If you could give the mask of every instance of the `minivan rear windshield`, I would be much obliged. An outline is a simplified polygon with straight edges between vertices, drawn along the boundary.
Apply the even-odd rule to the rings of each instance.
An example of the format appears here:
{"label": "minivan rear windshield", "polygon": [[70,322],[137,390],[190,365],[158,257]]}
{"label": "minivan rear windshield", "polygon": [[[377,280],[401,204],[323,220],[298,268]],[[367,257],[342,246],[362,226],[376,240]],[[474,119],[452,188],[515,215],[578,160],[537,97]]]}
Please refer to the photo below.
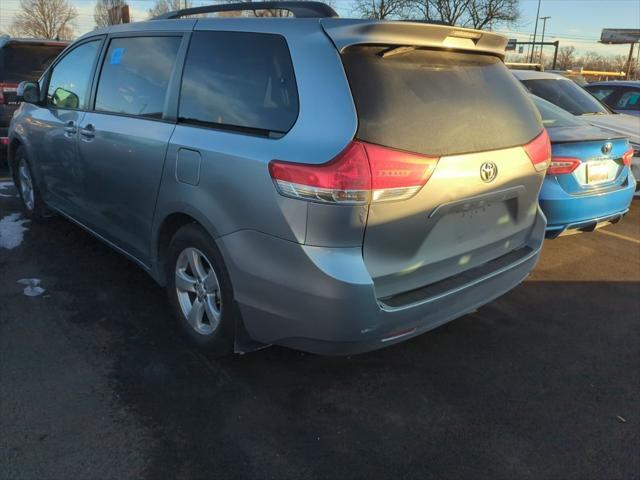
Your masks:
{"label": "minivan rear windshield", "polygon": [[37,80],[48,66],[66,46],[62,45],[43,45],[23,43],[9,43],[0,49],[0,81],[13,81],[17,82],[25,80]]}
{"label": "minivan rear windshield", "polygon": [[350,47],[344,51],[342,58],[355,102],[359,121],[357,137],[362,140],[394,148],[435,156],[450,155],[506,148],[525,144],[537,136],[542,129],[539,115],[525,91],[499,58],[487,55],[425,49],[367,45]]}

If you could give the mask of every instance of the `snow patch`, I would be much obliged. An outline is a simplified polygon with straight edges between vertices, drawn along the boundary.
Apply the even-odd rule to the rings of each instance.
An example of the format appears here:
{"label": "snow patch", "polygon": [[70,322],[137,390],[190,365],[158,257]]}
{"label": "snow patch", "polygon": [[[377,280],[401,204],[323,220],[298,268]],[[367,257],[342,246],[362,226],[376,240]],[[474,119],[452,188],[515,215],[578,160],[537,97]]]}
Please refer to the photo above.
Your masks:
{"label": "snow patch", "polygon": [[21,219],[21,213],[13,213],[6,216],[0,220],[0,248],[11,249],[18,247],[23,242],[24,232],[28,229],[23,225],[30,221],[26,219]]}
{"label": "snow patch", "polygon": [[45,292],[45,289],[39,286],[41,282],[41,280],[37,278],[30,278],[28,279],[21,279],[16,282],[20,284],[26,285],[23,292],[27,296],[33,297],[38,296]]}

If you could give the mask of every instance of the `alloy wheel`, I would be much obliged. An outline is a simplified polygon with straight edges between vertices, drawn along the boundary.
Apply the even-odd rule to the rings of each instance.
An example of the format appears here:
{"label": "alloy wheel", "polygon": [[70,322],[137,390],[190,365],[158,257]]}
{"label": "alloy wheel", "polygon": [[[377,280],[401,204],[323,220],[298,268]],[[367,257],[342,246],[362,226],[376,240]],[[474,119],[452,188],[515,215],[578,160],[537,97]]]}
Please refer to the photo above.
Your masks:
{"label": "alloy wheel", "polygon": [[24,203],[26,207],[29,211],[34,211],[35,198],[32,179],[29,168],[24,158],[20,160],[18,170],[20,192]]}
{"label": "alloy wheel", "polygon": [[220,284],[212,264],[200,250],[189,246],[181,252],[177,259],[175,270],[175,287],[179,305],[184,316],[190,326],[198,333],[202,335],[211,335],[216,331],[220,323],[222,310]]}

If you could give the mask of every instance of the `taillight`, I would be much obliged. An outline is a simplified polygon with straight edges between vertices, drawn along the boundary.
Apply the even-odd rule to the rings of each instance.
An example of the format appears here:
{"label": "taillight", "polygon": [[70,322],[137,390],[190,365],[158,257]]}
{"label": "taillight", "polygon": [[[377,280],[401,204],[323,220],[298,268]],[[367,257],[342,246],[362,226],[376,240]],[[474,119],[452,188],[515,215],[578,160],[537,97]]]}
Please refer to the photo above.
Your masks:
{"label": "taillight", "polygon": [[572,172],[577,169],[580,164],[581,164],[581,160],[577,158],[567,157],[553,157],[550,165],[547,171],[547,175],[556,175],[567,174]]}
{"label": "taillight", "polygon": [[8,83],[0,83],[0,104],[5,104],[5,92],[16,92],[18,84]]}
{"label": "taillight", "polygon": [[524,146],[524,148],[532,163],[536,171],[543,171],[548,168],[551,160],[551,146],[549,137],[546,129],[543,129],[543,132],[533,140]]}
{"label": "taillight", "polygon": [[289,197],[320,202],[340,204],[360,204],[408,199],[415,195],[426,183],[434,169],[438,159],[353,140],[339,155],[327,163],[318,165],[302,164],[274,160],[269,163],[270,174],[281,194]]}
{"label": "taillight", "polygon": [[625,166],[630,166],[634,155],[634,149],[630,147],[623,155],[622,157],[622,161]]}

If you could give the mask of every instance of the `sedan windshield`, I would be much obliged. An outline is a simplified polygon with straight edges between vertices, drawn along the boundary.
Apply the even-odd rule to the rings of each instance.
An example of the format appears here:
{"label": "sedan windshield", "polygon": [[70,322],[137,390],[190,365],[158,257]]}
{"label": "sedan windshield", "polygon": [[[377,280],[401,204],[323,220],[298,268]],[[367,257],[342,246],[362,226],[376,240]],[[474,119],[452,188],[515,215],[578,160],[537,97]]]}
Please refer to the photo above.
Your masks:
{"label": "sedan windshield", "polygon": [[531,93],[544,99],[575,115],[585,115],[608,114],[610,113],[601,103],[585,90],[569,80],[563,78],[559,79],[551,78],[553,79],[537,79],[523,80],[523,83]]}

